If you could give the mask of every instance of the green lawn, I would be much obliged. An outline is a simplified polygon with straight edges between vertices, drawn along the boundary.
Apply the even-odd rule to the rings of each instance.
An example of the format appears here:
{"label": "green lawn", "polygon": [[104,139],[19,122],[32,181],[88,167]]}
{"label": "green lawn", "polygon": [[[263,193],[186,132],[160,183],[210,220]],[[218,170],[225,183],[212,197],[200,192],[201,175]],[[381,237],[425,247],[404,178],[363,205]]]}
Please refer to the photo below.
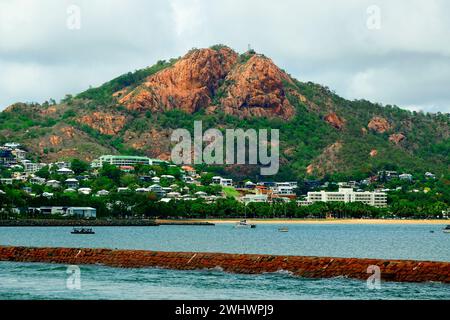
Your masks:
{"label": "green lawn", "polygon": [[223,187],[223,189],[222,189],[225,195],[228,197],[238,198],[240,195],[240,193],[239,192],[234,189],[236,188],[230,187]]}

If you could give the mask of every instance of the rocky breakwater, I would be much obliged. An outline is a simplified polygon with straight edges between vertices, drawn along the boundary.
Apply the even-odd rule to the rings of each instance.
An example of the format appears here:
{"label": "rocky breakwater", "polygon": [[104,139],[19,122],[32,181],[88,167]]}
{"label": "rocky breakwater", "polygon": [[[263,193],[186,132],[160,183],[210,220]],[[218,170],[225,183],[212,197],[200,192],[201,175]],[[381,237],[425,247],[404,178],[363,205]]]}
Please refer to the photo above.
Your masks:
{"label": "rocky breakwater", "polygon": [[444,262],[368,259],[311,257],[237,254],[205,253],[160,252],[129,250],[89,249],[67,248],[44,248],[6,247],[0,246],[0,261],[55,263],[59,264],[82,265],[99,264],[113,267],[128,268],[135,268],[154,267],[181,270],[189,270],[221,268],[226,272],[245,274],[273,273],[282,270],[290,272],[297,276],[311,278],[328,278],[340,276],[365,280],[370,276],[367,271],[370,266],[379,266],[381,273],[381,278],[386,281],[407,282],[435,282],[450,283],[450,262]]}

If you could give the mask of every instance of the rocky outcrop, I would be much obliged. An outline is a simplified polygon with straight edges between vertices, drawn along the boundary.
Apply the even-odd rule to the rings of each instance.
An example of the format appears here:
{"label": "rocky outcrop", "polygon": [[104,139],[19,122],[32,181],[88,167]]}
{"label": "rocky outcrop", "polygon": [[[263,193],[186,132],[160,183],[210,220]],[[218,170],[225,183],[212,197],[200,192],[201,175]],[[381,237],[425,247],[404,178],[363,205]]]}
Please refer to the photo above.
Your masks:
{"label": "rocky outcrop", "polygon": [[122,90],[113,95],[119,97],[119,102],[124,105],[130,110],[148,110],[156,112],[178,109],[188,113],[204,110],[209,113],[214,112],[219,109],[228,114],[244,117],[257,116],[291,118],[295,112],[294,108],[289,102],[285,94],[283,81],[292,82],[290,78],[269,59],[260,55],[254,55],[245,63],[238,63],[238,54],[229,48],[225,47],[217,50],[209,49],[194,50],[180,60],[172,67],[161,71],[147,78],[143,84],[127,92]]}
{"label": "rocky outcrop", "polygon": [[339,160],[339,154],[343,147],[343,143],[340,141],[338,141],[333,144],[326,147],[320,156],[315,159],[313,163],[308,166],[306,170],[308,174],[316,173],[320,175],[325,175],[323,174],[335,172],[336,168],[339,167],[340,158]]}
{"label": "rocky outcrop", "polygon": [[133,148],[137,150],[143,151],[148,156],[162,160],[170,160],[171,150],[171,130],[167,129],[162,129],[150,128],[144,132],[136,132],[129,130],[125,132],[124,139],[125,143]]}
{"label": "rocky outcrop", "polygon": [[289,272],[296,276],[308,278],[324,278],[345,277],[366,280],[373,274],[374,267],[379,267],[381,279],[385,281],[406,282],[432,282],[450,283],[450,262],[441,262],[371,259],[316,257],[262,255],[238,254],[159,252],[131,250],[90,249],[68,248],[42,248],[0,247],[0,261],[52,263],[71,265],[102,265],[125,268],[146,268],[150,267],[180,270],[194,270],[215,269],[219,268],[226,272],[242,274],[254,274],[273,273],[281,271]]}
{"label": "rocky outcrop", "polygon": [[98,131],[102,134],[109,135],[115,135],[120,132],[125,125],[126,121],[126,117],[122,115],[113,114],[102,112],[96,112],[82,117],[77,121],[80,123],[88,126]]}
{"label": "rocky outcrop", "polygon": [[406,136],[400,133],[396,134],[393,134],[389,137],[389,141],[397,145],[399,144],[406,139]]}
{"label": "rocky outcrop", "polygon": [[373,118],[372,118],[368,125],[368,127],[369,129],[378,133],[384,133],[390,130],[391,128],[391,126],[389,122],[385,119],[381,117],[375,117]]}
{"label": "rocky outcrop", "polygon": [[62,138],[58,136],[54,135],[52,135],[51,137],[50,135],[49,141],[52,146],[57,146],[61,144],[62,140]]}
{"label": "rocky outcrop", "polygon": [[339,117],[336,113],[332,112],[325,116],[324,120],[335,128],[340,130],[343,129],[343,128],[345,124],[345,120]]}
{"label": "rocky outcrop", "polygon": [[172,67],[147,78],[144,84],[139,86],[120,99],[120,103],[124,104],[129,110],[141,110],[162,111],[166,110],[179,109],[188,113],[192,113],[210,105],[212,100],[212,96],[219,86],[220,81],[225,78],[237,60],[238,56],[234,51],[228,48],[221,48],[220,50],[206,49],[192,51],[179,61]]}
{"label": "rocky outcrop", "polygon": [[259,117],[271,117],[278,116],[288,120],[293,117],[295,113],[294,107],[290,103],[287,98],[284,89],[283,81],[291,82],[291,79],[283,72],[268,58],[258,55],[253,55],[246,63],[234,69],[224,81],[231,84],[227,89],[226,97],[221,100],[221,107],[225,113],[246,117],[254,116]]}

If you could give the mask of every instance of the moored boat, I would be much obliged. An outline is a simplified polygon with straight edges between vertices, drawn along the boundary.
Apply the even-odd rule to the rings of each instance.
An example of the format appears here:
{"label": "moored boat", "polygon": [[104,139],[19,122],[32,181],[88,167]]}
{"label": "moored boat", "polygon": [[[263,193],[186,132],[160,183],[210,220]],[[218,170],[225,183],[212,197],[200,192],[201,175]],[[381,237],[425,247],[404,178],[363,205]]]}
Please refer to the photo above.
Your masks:
{"label": "moored boat", "polygon": [[248,223],[247,220],[243,220],[241,221],[237,223],[236,222],[235,228],[256,228],[256,225],[254,224]]}
{"label": "moored boat", "polygon": [[73,234],[82,234],[84,235],[95,234],[95,233],[92,228],[73,228],[72,232],[70,233]]}
{"label": "moored boat", "polygon": [[447,225],[446,229],[445,227],[443,231],[445,233],[450,233],[450,225]]}

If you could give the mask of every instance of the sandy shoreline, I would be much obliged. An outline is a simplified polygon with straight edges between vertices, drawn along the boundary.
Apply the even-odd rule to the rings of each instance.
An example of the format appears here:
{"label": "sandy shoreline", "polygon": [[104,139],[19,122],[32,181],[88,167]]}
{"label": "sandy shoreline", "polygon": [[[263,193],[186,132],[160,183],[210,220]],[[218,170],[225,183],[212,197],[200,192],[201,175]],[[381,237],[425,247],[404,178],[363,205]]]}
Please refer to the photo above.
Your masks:
{"label": "sandy shoreline", "polygon": [[[330,219],[324,220],[288,219],[248,219],[248,222],[259,224],[272,224],[295,225],[321,224],[340,225],[346,224],[361,225],[450,225],[450,220],[406,220],[384,219]],[[234,224],[240,221],[238,219],[197,219],[193,220],[179,220],[185,222],[205,222],[217,224]],[[165,220],[157,220],[160,222]]]}

